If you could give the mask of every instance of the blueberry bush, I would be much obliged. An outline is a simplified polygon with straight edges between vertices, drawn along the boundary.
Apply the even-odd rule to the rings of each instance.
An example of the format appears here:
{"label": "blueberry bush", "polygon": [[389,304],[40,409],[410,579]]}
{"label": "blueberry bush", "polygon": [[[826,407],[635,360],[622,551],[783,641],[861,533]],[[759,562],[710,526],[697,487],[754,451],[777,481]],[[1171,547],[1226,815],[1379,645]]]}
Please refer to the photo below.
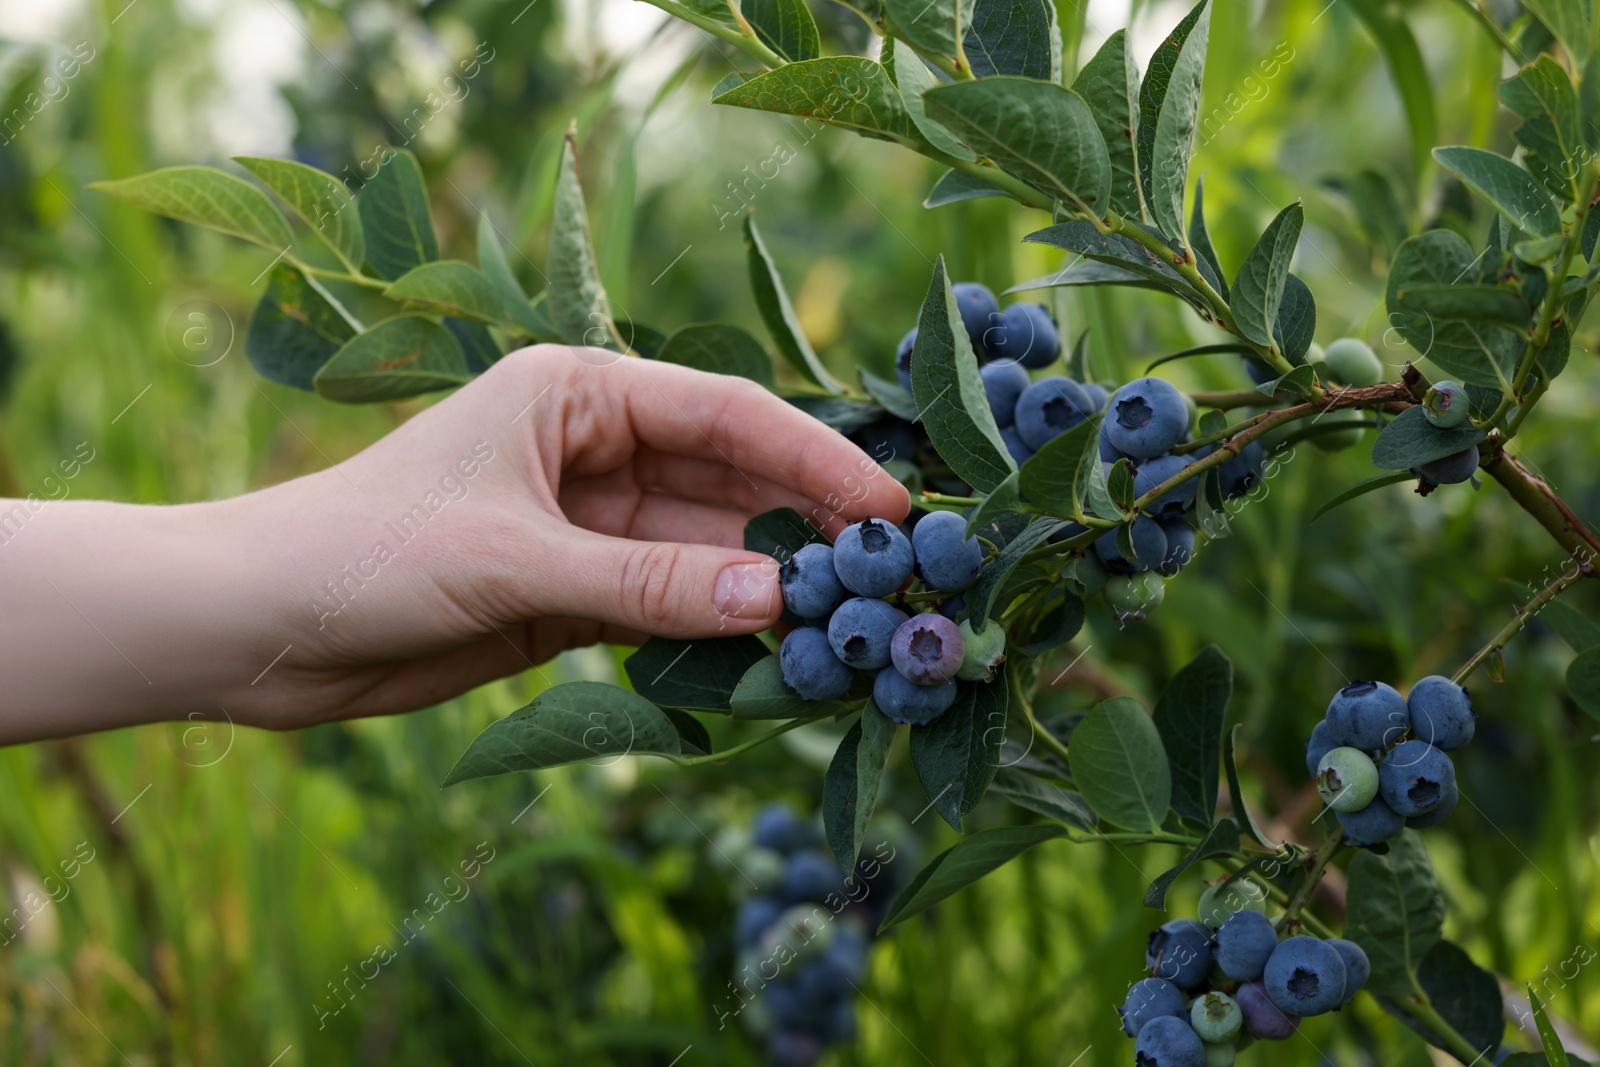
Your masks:
{"label": "blueberry bush", "polygon": [[[1205,884],[1197,916],[1157,922],[1119,1010],[1134,1062],[1151,1067],[1226,1065],[1252,1044],[1290,1039],[1305,1018],[1340,1011],[1364,993],[1459,1062],[1569,1063],[1537,998],[1529,994],[1544,1052],[1506,1053],[1502,982],[1443,935],[1446,910],[1422,833],[1445,823],[1461,796],[1453,760],[1476,730],[1468,682],[1504,680],[1503,648],[1529,620],[1594,571],[1600,538],[1513,447],[1573,356],[1573,335],[1599,280],[1600,22],[1580,0],[1539,0],[1507,23],[1487,4],[1461,4],[1517,68],[1497,93],[1514,126],[1512,155],[1461,145],[1431,149],[1467,207],[1419,232],[1384,231],[1383,189],[1347,190],[1385,249],[1387,336],[1411,357],[1395,380],[1362,337],[1316,342],[1318,295],[1291,269],[1306,219],[1301,201],[1285,204],[1231,265],[1217,255],[1200,180],[1190,178],[1212,11],[1203,0],[1172,29],[1141,71],[1118,30],[1068,79],[1053,5],[1036,0],[863,0],[850,6],[882,44],[873,56],[825,55],[815,19],[802,0],[649,0],[741,53],[750,66],[717,84],[712,101],[883,139],[946,167],[924,199],[928,209],[981,198],[1003,199],[1037,225],[1024,240],[1063,252],[1059,268],[1001,296],[934,263],[918,316],[893,355],[893,378],[865,366],[845,381],[812,349],[752,212],[741,218],[749,285],[769,338],[726,324],[689,324],[668,332],[614,313],[601,280],[578,172],[576,125],[567,133],[556,178],[546,288],[530,299],[487,215],[477,231],[477,264],[441,258],[419,166],[406,151],[392,152],[358,192],[301,162],[239,158],[254,182],[212,167],[176,167],[95,186],[105,194],[257,243],[278,255],[245,336],[245,354],[263,377],[349,403],[395,400],[462,385],[516,345],[550,340],[754,379],[857,442],[876,460],[859,474],[904,481],[916,505],[904,525],[879,517],[848,526],[831,545],[818,531],[830,515],[773,510],[748,524],[745,545],[778,559],[786,615],[772,634],[693,641],[650,640],[625,661],[631,688],[579,680],[551,688],[477,737],[444,784],[626,755],[659,757],[687,768],[724,763],[793,729],[829,719],[847,727],[822,784],[824,854],[790,815],[764,813],[751,846],[784,856],[781,894],[744,901],[738,940],[754,948],[776,928],[811,936],[800,907],[856,885],[897,734],[930,806],[958,832],[986,796],[1015,807],[1017,820],[971,833],[798,957],[759,1012],[774,1062],[808,1064],[852,1029],[842,981],[858,973],[871,929],[895,928],[1043,843],[1179,846],[1184,858],[1149,884],[1142,906],[1160,913],[1179,879]],[[1424,497],[1490,482],[1557,543],[1567,563],[1454,671],[1403,686],[1356,680],[1332,694],[1324,716],[1284,707],[1306,734],[1306,769],[1325,807],[1310,841],[1282,840],[1242,788],[1227,720],[1235,666],[1213,646],[1171,675],[1153,708],[1120,694],[1070,716],[1038,715],[1044,665],[1100,611],[1122,626],[1159,626],[1164,589],[1271,483],[1297,443],[1345,449],[1372,432],[1372,476],[1335,493],[1316,517],[1402,482]],[[1123,286],[1186,303],[1216,338],[1151,360],[1144,377],[1103,381],[1090,334],[1058,319],[1039,293]],[[1567,614],[1558,629],[1578,654],[1566,677],[1575,704],[1600,709],[1600,628]],[[1176,358],[1230,361],[1242,387],[1187,394],[1152,372]],[[706,717],[772,725],[717,749]],[[362,294],[359,308],[335,297],[332,282]],[[1467,225],[1475,202],[1491,212],[1487,227]],[[1382,25],[1383,5],[1360,3],[1364,20]]]}

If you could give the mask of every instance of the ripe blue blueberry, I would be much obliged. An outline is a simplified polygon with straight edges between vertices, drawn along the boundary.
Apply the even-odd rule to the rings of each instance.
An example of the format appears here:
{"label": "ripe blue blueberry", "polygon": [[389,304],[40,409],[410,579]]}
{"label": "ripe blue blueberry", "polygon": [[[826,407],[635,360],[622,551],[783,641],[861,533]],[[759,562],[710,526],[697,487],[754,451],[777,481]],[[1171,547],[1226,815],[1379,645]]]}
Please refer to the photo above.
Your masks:
{"label": "ripe blue blueberry", "polygon": [[1050,441],[1081,423],[1091,414],[1090,403],[1077,382],[1064,376],[1050,376],[1035,381],[1019,395],[1014,411],[1014,427],[1021,439],[1032,449],[1038,450]]}
{"label": "ripe blue blueberry", "polygon": [[742,902],[739,907],[735,924],[736,936],[741,946],[748,946],[756,944],[768,928],[778,919],[783,907],[781,901],[769,896],[753,896]]}
{"label": "ripe blue blueberry", "polygon": [[1319,762],[1315,782],[1319,794],[1327,805],[1337,811],[1354,812],[1366,807],[1379,792],[1379,775],[1377,767],[1367,754],[1355,748],[1341,746],[1328,751]]}
{"label": "ripe blue blueberry", "polygon": [[[1195,462],[1197,457],[1190,455],[1179,456],[1169,454],[1137,463],[1134,483],[1136,495],[1142,496],[1179,474]],[[1199,483],[1198,479],[1191,478],[1158,498],[1147,508],[1148,512],[1162,517],[1177,516],[1193,507]]]}
{"label": "ripe blue blueberry", "polygon": [[1474,735],[1476,718],[1467,690],[1447,677],[1435,675],[1424,678],[1414,685],[1407,698],[1412,733],[1417,738],[1445,751],[1457,750],[1470,743]]}
{"label": "ripe blue blueberry", "polygon": [[1150,459],[1163,455],[1183,440],[1189,426],[1189,412],[1183,396],[1174,386],[1164,380],[1146,377],[1124,384],[1112,396],[1104,426],[1106,435],[1114,447],[1131,457]]}
{"label": "ripe blue blueberry", "polygon": [[[822,1055],[824,1048],[822,1040],[810,1032],[786,1029],[777,1031],[769,1038],[767,1050],[769,1059],[774,1067],[812,1067]],[[770,999],[771,986],[767,991]]]}
{"label": "ripe blue blueberry", "polygon": [[1363,949],[1353,941],[1342,939],[1329,939],[1327,944],[1337,952],[1345,966],[1345,989],[1341,1007],[1350,1004],[1370,976],[1371,968],[1369,958]]}
{"label": "ripe blue blueberry", "polygon": [[924,724],[934,720],[952,705],[957,694],[957,686],[953,680],[936,685],[919,685],[910,681],[892,666],[879,671],[874,680],[873,703],[894,722],[902,724]]}
{"label": "ripe blue blueberry", "polygon": [[1371,755],[1399,741],[1409,726],[1409,712],[1405,700],[1396,690],[1384,683],[1373,681],[1357,681],[1339,690],[1330,703],[1326,715],[1334,738],[1339,744],[1359,749]]}
{"label": "ripe blue blueberry", "polygon": [[1220,484],[1225,498],[1234,499],[1245,495],[1265,478],[1266,466],[1266,451],[1258,441],[1251,441],[1235,456],[1224,462],[1219,469]]}
{"label": "ripe blue blueberry", "polygon": [[960,622],[966,614],[967,609],[963,595],[957,595],[945,599],[938,604],[938,613],[953,621]]}
{"label": "ripe blue blueberry", "polygon": [[1041,369],[1055,362],[1061,351],[1058,329],[1048,310],[1042,305],[1035,303],[1017,303],[1004,308],[985,335],[985,347],[994,359],[1017,363],[1026,369]]}
{"label": "ripe blue blueberry", "polygon": [[1319,938],[1301,935],[1282,941],[1267,962],[1262,981],[1268,997],[1282,1012],[1306,1016],[1323,1014],[1339,1006],[1343,1000],[1346,976],[1343,962],[1338,952]]}
{"label": "ripe blue blueberry", "polygon": [[1030,379],[1025,369],[1018,363],[1007,361],[997,361],[984,365],[980,370],[980,375],[991,412],[998,427],[1004,428],[1012,426],[1017,400],[1030,384]]}
{"label": "ripe blue blueberry", "polygon": [[1469,415],[1469,401],[1464,387],[1452,381],[1440,381],[1432,386],[1425,394],[1423,400],[1424,416],[1433,426],[1444,429],[1456,428],[1466,422]]}
{"label": "ripe blue blueberry", "polygon": [[1014,426],[1006,426],[1000,430],[1001,439],[1013,459],[1019,467],[1033,456],[1034,452],[1017,433]]}
{"label": "ripe blue blueberry", "polygon": [[830,645],[837,658],[852,668],[860,670],[874,670],[887,666],[890,661],[890,644],[895,631],[909,616],[881,599],[856,597],[845,601],[830,618],[827,629]]}
{"label": "ripe blue blueberry", "polygon": [[854,679],[854,672],[834,654],[826,631],[818,627],[804,626],[791,631],[780,646],[780,665],[784,682],[804,700],[827,701],[839,699],[846,695]]}
{"label": "ripe blue blueberry", "polygon": [[1380,795],[1372,800],[1366,807],[1354,812],[1335,811],[1335,815],[1347,841],[1358,846],[1370,846],[1395,838],[1405,827],[1405,819],[1386,804]]}
{"label": "ripe blue blueberry", "polygon": [[[799,851],[789,857],[782,879],[782,896],[791,906],[805,902],[826,903],[830,895],[842,891],[843,877],[832,855],[818,851]],[[811,935],[807,940],[816,935],[809,927],[805,932]],[[782,918],[787,921],[793,917],[786,912]]]}
{"label": "ripe blue blueberry", "polygon": [[880,465],[893,460],[913,461],[918,449],[915,425],[896,416],[888,415],[851,431],[847,436]]}
{"label": "ripe blue blueberry", "polygon": [[1278,945],[1277,934],[1271,921],[1260,911],[1242,910],[1231,914],[1218,930],[1212,945],[1215,962],[1229,978],[1239,981],[1254,981],[1261,978],[1267,962]]}
{"label": "ripe blue blueberry", "polygon": [[985,358],[984,338],[986,333],[1000,322],[1000,308],[992,291],[978,282],[962,282],[952,285],[952,291],[962,323],[967,333],[974,352],[980,361]]}
{"label": "ripe blue blueberry", "polygon": [[1231,1041],[1242,1026],[1242,1013],[1236,1001],[1225,993],[1211,991],[1198,996],[1191,1007],[1190,1022],[1196,1034],[1209,1044]]}
{"label": "ripe blue blueberry", "polygon": [[930,613],[911,617],[896,630],[890,643],[891,658],[896,670],[908,680],[921,686],[934,686],[952,679],[961,666],[965,655],[965,642],[957,625],[941,615]]}
{"label": "ripe blue blueberry", "polygon": [[1135,1044],[1135,1067],[1205,1067],[1205,1049],[1202,1041],[1186,1019],[1163,1016],[1152,1020],[1141,1029]]}
{"label": "ripe blue blueberry", "polygon": [[1445,457],[1422,464],[1412,469],[1424,482],[1434,486],[1467,482],[1476,472],[1479,465],[1479,452],[1476,446],[1471,446],[1458,452]]}
{"label": "ripe blue blueberry", "polygon": [[809,1022],[809,1012],[793,981],[784,979],[769,983],[763,992],[762,1000],[773,1022],[780,1027],[796,1033]]}
{"label": "ripe blue blueberry", "polygon": [[1117,529],[1112,529],[1095,541],[1095,550],[1112,574],[1133,574],[1153,569],[1166,558],[1168,544],[1166,532],[1154,518],[1142,516],[1135,519],[1130,528],[1130,536],[1135,555],[1133,560],[1126,559],[1118,545]]}
{"label": "ripe blue blueberry", "polygon": [[1190,919],[1174,919],[1164,924],[1149,936],[1146,955],[1146,964],[1151,976],[1165,978],[1184,990],[1193,990],[1205,981],[1213,962],[1210,944],[1211,932],[1202,922]]}
{"label": "ripe blue blueberry", "polygon": [[966,537],[966,519],[957,512],[930,512],[913,527],[912,545],[922,581],[931,589],[947,592],[959,592],[969,587],[976,579],[983,560],[983,550],[977,539]]}
{"label": "ripe blue blueberry", "polygon": [[1110,398],[1110,392],[1104,387],[1098,383],[1081,383],[1080,387],[1089,401],[1091,413],[1098,413],[1104,410]]}
{"label": "ripe blue blueberry", "polygon": [[1388,753],[1379,768],[1380,791],[1383,801],[1403,818],[1427,815],[1449,795],[1456,791],[1455,769],[1449,755],[1422,740],[1408,740],[1398,745]]}
{"label": "ripe blue blueberry", "polygon": [[1239,987],[1234,994],[1243,1014],[1243,1028],[1246,1033],[1263,1040],[1285,1040],[1295,1033],[1300,1023],[1300,1015],[1282,1012],[1267,995],[1263,982],[1255,981]]}
{"label": "ripe blue blueberry", "polygon": [[899,343],[896,350],[895,364],[896,376],[900,383],[907,392],[912,392],[911,370],[913,354],[918,331],[914,326],[902,339]]}
{"label": "ripe blue blueberry", "polygon": [[847,527],[840,533],[833,547],[833,565],[838,578],[846,589],[864,597],[883,597],[895,592],[911,577],[915,560],[912,545],[898,527],[885,520],[867,519]]}
{"label": "ripe blue blueberry", "polygon": [[1166,536],[1167,548],[1162,561],[1155,569],[1164,577],[1173,577],[1192,560],[1197,538],[1196,530],[1186,521],[1180,517],[1159,521]]}
{"label": "ripe blue blueberry", "polygon": [[1006,638],[1004,628],[992,619],[981,631],[974,631],[970,619],[960,623],[959,630],[964,642],[964,657],[955,677],[970,681],[987,681],[993,677],[996,669],[1005,658]]}
{"label": "ripe blue blueberry", "polygon": [[1144,1026],[1155,1018],[1166,1017],[1182,1018],[1186,1013],[1185,997],[1175,984],[1161,978],[1145,978],[1133,984],[1124,1003],[1116,1009],[1122,1020],[1123,1031],[1129,1036],[1136,1037]]}
{"label": "ripe blue blueberry", "polygon": [[823,544],[808,544],[795,552],[779,569],[780,582],[786,607],[800,617],[809,620],[825,619],[847,595],[834,569],[834,548]]}
{"label": "ripe blue blueberry", "polygon": [[757,813],[752,823],[752,839],[755,845],[784,854],[806,847],[814,841],[814,833],[806,821],[785,804],[774,802],[763,806]]}
{"label": "ripe blue blueberry", "polygon": [[1325,718],[1315,726],[1306,744],[1306,762],[1308,774],[1315,779],[1321,759],[1326,753],[1339,745],[1329,721]]}
{"label": "ripe blue blueberry", "polygon": [[1118,460],[1129,458],[1114,446],[1106,434],[1103,422],[1098,440],[1098,448],[1101,460],[1107,464],[1115,464]]}

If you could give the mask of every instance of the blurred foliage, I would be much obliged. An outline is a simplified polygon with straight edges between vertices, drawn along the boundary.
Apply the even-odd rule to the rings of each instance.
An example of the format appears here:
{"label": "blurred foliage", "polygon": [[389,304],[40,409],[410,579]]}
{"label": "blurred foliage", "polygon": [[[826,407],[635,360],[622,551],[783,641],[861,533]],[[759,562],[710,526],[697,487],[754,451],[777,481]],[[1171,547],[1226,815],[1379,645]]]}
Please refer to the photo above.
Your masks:
{"label": "blurred foliage", "polygon": [[[921,299],[934,256],[998,290],[1056,267],[1053,252],[1017,241],[1036,221],[991,200],[921,209],[934,170],[885,145],[704,104],[710,85],[738,65],[706,39],[629,2],[245,3],[102,0],[52,15],[37,39],[0,42],[0,100],[29,116],[0,134],[0,492],[171,503],[234,494],[324,467],[361,449],[421,404],[347,408],[255,379],[239,349],[268,254],[83,191],[87,182],[250,151],[293,155],[342,175],[387,143],[416,150],[428,178],[444,253],[469,257],[479,210],[492,216],[530,293],[538,290],[560,133],[578,116],[598,250],[618,315],[661,327],[726,320],[760,333],[735,220],[753,204],[811,339],[835,367],[887,364]],[[17,1063],[754,1064],[755,1053],[714,1015],[730,969],[730,879],[714,865],[708,838],[776,792],[811,810],[831,746],[814,726],[733,765],[688,775],[633,762],[437,790],[448,764],[477,731],[538,691],[532,674],[403,719],[335,724],[289,736],[190,722],[0,752],[0,928],[0,1060]],[[1302,771],[1301,739],[1345,677],[1407,681],[1456,666],[1562,563],[1558,548],[1491,486],[1416,498],[1397,485],[1307,525],[1319,504],[1370,473],[1363,445],[1336,455],[1302,445],[1266,494],[1172,586],[1156,622],[1122,631],[1101,616],[1062,655],[1053,710],[1076,710],[1112,691],[1150,696],[1208,641],[1236,663],[1248,790],[1304,841],[1317,804]],[[1455,4],[1403,4],[1426,68],[1391,71],[1355,3],[1222,1],[1215,9],[1198,159],[1218,253],[1231,269],[1278,204],[1304,196],[1308,222],[1297,269],[1318,293],[1319,340],[1364,335],[1397,370],[1408,354],[1385,328],[1382,273],[1396,232],[1439,218],[1480,235],[1488,220],[1413,151],[1399,81],[1429,93],[1439,141],[1510,147],[1494,94],[1500,54]],[[883,941],[863,991],[862,1036],[838,1063],[1103,1063],[1127,1056],[1114,1012],[1157,917],[1138,904],[1144,887],[1175,855],[1052,843]],[[1600,1034],[1600,970],[1566,962],[1600,941],[1595,725],[1565,699],[1566,647],[1536,621],[1507,651],[1507,682],[1474,690],[1485,720],[1461,770],[1465,805],[1429,842],[1451,902],[1446,934],[1517,987],[1527,980],[1577,1033]],[[1573,367],[1523,434],[1523,453],[1589,521],[1600,518],[1593,323],[1578,328]],[[1122,378],[1160,355],[1212,339],[1180,305],[1149,294],[1101,290],[1054,297],[1070,331],[1089,330],[1096,372]],[[1313,1021],[1270,1062],[1428,1064],[1425,1048],[1365,997],[1339,1023]],[[934,851],[953,837],[926,817],[899,752],[886,795]],[[1120,5],[1058,2],[1066,38],[1088,56]],[[1187,387],[1240,388],[1243,370],[1228,356],[1170,367]],[[861,23],[840,7],[817,5],[830,51],[865,48]],[[1177,7],[1136,3],[1136,53],[1147,57]],[[546,676],[616,678],[613,655],[567,654]],[[297,57],[270,84],[246,60],[275,50]],[[1357,196],[1386,202],[1389,230],[1357,223]],[[93,55],[68,79],[52,66],[82,41]],[[86,442],[94,457],[69,481],[53,473]],[[482,72],[451,89],[442,79],[474,54]],[[209,330],[202,353],[173,340],[197,320]],[[995,801],[975,815],[979,827],[1020,817]],[[796,157],[769,179],[760,168],[782,144]],[[1580,587],[1569,601],[1592,618],[1597,594]],[[1172,893],[1175,913],[1192,906],[1193,882]]]}

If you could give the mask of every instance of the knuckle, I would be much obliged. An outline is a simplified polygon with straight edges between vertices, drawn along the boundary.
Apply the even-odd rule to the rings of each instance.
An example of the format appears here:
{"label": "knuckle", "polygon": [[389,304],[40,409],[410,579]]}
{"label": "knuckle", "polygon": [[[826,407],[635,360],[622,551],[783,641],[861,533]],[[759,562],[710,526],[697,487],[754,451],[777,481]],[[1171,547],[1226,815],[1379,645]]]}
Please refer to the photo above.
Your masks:
{"label": "knuckle", "polygon": [[675,581],[682,561],[682,554],[679,546],[664,543],[640,544],[630,551],[622,569],[623,604],[636,610],[638,619],[647,627],[657,627],[669,622],[673,615]]}

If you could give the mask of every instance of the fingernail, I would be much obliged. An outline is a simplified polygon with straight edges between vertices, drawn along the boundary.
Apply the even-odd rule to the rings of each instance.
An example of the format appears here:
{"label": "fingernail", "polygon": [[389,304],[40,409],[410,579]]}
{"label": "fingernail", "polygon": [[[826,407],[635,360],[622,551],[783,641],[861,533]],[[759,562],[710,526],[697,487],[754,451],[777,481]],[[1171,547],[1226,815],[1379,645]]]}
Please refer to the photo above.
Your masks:
{"label": "fingernail", "polygon": [[720,616],[739,618],[765,618],[770,614],[778,588],[778,576],[776,562],[727,565],[719,574],[714,589],[714,607]]}

